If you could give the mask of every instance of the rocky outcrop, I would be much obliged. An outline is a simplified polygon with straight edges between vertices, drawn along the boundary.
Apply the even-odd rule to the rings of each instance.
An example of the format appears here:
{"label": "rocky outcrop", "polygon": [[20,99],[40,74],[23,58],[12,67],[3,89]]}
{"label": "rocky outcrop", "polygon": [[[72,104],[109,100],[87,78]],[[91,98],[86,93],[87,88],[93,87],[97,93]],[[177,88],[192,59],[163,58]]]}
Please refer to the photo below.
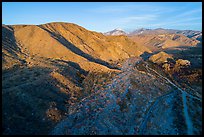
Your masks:
{"label": "rocky outcrop", "polygon": [[170,55],[162,51],[158,53],[151,56],[150,56],[149,60],[153,62],[153,63],[160,64],[168,62],[168,59],[172,59],[174,58]]}
{"label": "rocky outcrop", "polygon": [[171,70],[170,65],[171,64],[166,63],[162,65],[162,68],[167,72],[169,72]]}
{"label": "rocky outcrop", "polygon": [[190,61],[181,59],[177,59],[179,60],[176,60],[176,64],[174,65],[183,66],[189,66],[191,64]]}
{"label": "rocky outcrop", "polygon": [[185,68],[189,67],[191,63],[189,62],[191,61],[180,59],[178,59],[178,61],[177,59],[173,69],[174,72],[178,72],[182,70],[184,68]]}

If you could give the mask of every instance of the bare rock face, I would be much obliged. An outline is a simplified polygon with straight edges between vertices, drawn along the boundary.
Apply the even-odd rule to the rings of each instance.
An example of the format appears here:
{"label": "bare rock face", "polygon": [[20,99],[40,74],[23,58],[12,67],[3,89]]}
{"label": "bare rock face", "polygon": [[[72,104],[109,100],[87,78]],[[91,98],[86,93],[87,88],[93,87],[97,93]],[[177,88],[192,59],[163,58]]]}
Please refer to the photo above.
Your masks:
{"label": "bare rock face", "polygon": [[148,59],[154,63],[159,64],[160,64],[164,63],[168,61],[168,59],[172,59],[174,58],[170,55],[162,51],[158,53],[153,55]]}

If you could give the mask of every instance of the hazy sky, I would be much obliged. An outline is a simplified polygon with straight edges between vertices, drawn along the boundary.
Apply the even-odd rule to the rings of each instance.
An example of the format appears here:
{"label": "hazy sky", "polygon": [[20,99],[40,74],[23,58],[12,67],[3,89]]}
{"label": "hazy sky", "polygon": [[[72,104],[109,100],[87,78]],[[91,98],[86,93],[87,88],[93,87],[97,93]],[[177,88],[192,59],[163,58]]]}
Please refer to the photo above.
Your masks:
{"label": "hazy sky", "polygon": [[2,2],[2,20],[3,24],[9,25],[18,24],[36,24],[34,25],[42,24],[50,22],[68,22],[77,24],[87,29],[100,32],[104,32],[109,31],[116,28],[120,28],[129,31],[140,28],[162,28],[179,29],[183,29],[202,30],[202,2]]}

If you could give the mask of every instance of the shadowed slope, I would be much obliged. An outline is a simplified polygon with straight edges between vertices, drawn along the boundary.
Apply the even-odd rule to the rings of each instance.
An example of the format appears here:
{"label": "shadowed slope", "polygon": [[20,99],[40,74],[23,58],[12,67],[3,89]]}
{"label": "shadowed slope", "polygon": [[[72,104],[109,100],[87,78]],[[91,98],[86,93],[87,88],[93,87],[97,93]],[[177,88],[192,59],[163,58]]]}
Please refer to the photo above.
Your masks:
{"label": "shadowed slope", "polygon": [[37,66],[28,68],[25,66],[22,68],[11,68],[2,72],[3,73],[2,78],[2,102],[3,106],[2,108],[3,112],[2,116],[3,120],[3,134],[16,134],[20,135],[24,134],[32,134],[36,135],[43,134],[47,134],[55,125],[55,124],[66,116],[67,110],[71,105],[70,99],[74,96],[80,97],[81,92],[82,88],[82,84],[83,78],[78,75],[83,72],[87,75],[86,71],[79,67],[79,65],[75,63],[76,67],[67,63],[57,62],[51,62],[55,68],[47,67],[43,67]]}
{"label": "shadowed slope", "polygon": [[22,59],[23,55],[16,40],[14,35],[14,31],[12,27],[10,26],[8,26],[2,25],[2,59],[3,69],[5,69],[11,67],[15,65],[20,65],[24,63],[25,63]]}

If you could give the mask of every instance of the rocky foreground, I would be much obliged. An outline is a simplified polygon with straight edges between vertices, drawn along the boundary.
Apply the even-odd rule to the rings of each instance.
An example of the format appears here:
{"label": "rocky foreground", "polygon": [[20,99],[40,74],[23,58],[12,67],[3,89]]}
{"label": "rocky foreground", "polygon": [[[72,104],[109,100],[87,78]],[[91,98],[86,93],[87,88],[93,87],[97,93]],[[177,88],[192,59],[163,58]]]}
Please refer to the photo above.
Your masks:
{"label": "rocky foreground", "polygon": [[56,127],[49,134],[61,135],[66,134],[82,134],[105,135],[109,134],[114,135],[118,135],[147,134],[197,134],[201,134],[202,119],[201,121],[202,100],[201,98],[185,91],[175,84],[170,80],[153,69],[149,65],[141,59],[136,58],[132,58],[123,63],[122,72],[113,77],[110,83],[105,86],[103,90],[96,90],[91,94],[77,103],[69,109],[69,114],[66,119],[58,123]]}

